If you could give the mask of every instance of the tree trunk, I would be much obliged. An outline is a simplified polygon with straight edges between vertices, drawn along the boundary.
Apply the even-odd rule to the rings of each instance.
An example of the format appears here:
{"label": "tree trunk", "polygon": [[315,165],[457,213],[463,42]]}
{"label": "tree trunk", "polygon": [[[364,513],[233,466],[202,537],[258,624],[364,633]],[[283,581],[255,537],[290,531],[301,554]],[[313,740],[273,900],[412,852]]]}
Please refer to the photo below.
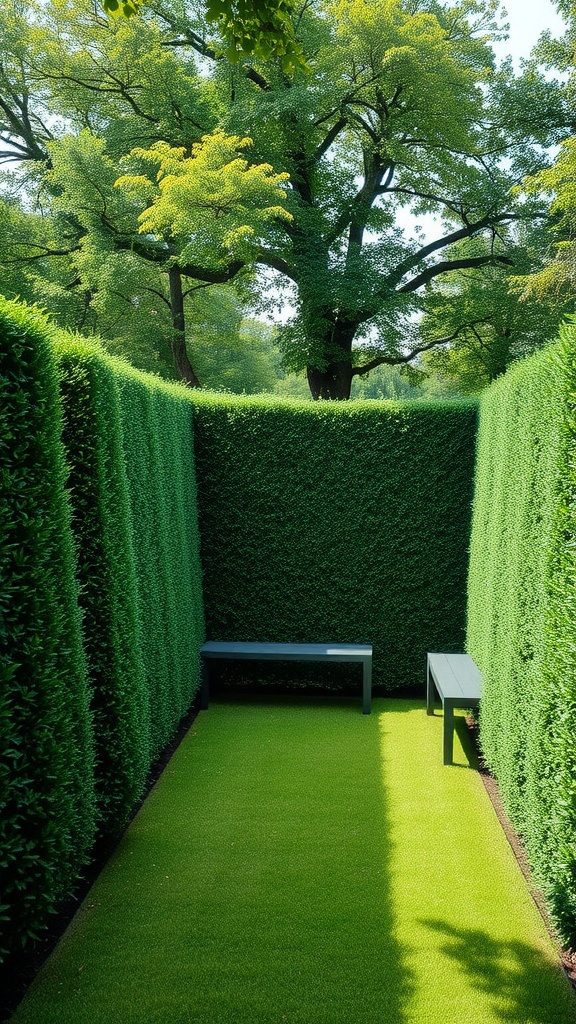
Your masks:
{"label": "tree trunk", "polygon": [[307,365],[307,378],[311,393],[314,400],[346,400],[350,398],[352,378],[352,344],[356,329],[356,325],[336,321],[332,326],[329,335],[323,339],[323,347],[325,356],[326,368],[321,370],[312,365]]}
{"label": "tree trunk", "polygon": [[189,387],[202,387],[189,360],[186,348],[185,335],[185,315],[181,273],[177,267],[172,267],[168,271],[173,334],[171,346],[176,369],[182,381]]}
{"label": "tree trunk", "polygon": [[352,376],[350,363],[338,362],[329,365],[326,370],[322,371],[312,366],[307,366],[307,378],[311,393],[314,400],[346,400],[350,399]]}

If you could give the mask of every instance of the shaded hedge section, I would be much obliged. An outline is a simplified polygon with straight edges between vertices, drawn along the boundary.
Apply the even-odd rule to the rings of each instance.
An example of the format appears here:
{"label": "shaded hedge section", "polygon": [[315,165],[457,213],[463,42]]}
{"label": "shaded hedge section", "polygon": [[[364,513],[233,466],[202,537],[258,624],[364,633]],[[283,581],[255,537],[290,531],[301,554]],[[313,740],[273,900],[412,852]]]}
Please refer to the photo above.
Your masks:
{"label": "shaded hedge section", "polygon": [[132,540],[137,586],[138,617],[140,625],[140,646],[150,713],[149,724],[150,757],[153,761],[172,737],[180,720],[190,708],[200,682],[199,649],[205,638],[205,632],[193,438],[193,407],[190,394],[183,386],[170,384],[133,370],[122,361],[112,361],[117,385],[125,455],[126,476],[131,514]]}
{"label": "shaded hedge section", "polygon": [[94,348],[76,341],[60,340],[56,345],[64,413],[63,439],[70,471],[68,481],[77,554],[77,576],[80,586],[80,603],[83,613],[84,647],[87,659],[96,763],[97,819],[100,833],[108,836],[124,823],[141,792],[150,763],[150,712],[141,657],[136,577],[132,544],[131,515],[125,470],[117,390],[113,370]]}
{"label": "shaded hedge section", "polygon": [[481,740],[487,763],[497,777],[509,816],[523,836],[530,860],[564,939],[576,943],[576,338],[575,327],[565,330],[560,343],[514,367],[482,397],[470,562],[467,647],[482,671],[484,688],[480,714]]}
{"label": "shaded hedge section", "polygon": [[95,834],[94,761],[85,660],[82,645],[69,508],[64,489],[66,474],[61,437],[62,424],[56,371],[44,318],[16,303],[3,301],[0,307],[0,869],[0,956],[19,948],[37,935],[55,906],[62,900],[86,859]]}
{"label": "shaded hedge section", "polygon": [[[382,691],[424,687],[426,650],[462,650],[465,636],[466,584],[477,406],[463,403],[310,403],[195,394],[195,440],[207,633],[211,640],[372,643],[374,650],[374,686]],[[266,681],[279,676],[266,671]]]}
{"label": "shaded hedge section", "polygon": [[107,838],[121,831],[141,793],[151,766],[192,704],[199,682],[199,650],[204,634],[192,438],[193,408],[186,390],[149,377],[107,357],[98,346],[54,331],[38,312],[0,299],[0,663],[2,672],[0,762],[0,871],[2,956],[32,941],[72,889],[97,837]]}

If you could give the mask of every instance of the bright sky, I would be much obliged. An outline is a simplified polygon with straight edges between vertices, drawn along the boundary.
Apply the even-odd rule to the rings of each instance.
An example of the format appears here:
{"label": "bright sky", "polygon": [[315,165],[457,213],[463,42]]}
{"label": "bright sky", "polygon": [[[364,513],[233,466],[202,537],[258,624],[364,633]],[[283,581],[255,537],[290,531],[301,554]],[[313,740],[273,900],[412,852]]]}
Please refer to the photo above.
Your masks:
{"label": "bright sky", "polygon": [[493,45],[498,56],[513,55],[516,64],[522,58],[527,58],[541,33],[546,29],[550,29],[553,35],[562,35],[563,23],[551,0],[503,0],[503,6],[509,14],[507,20],[510,25],[509,40]]}

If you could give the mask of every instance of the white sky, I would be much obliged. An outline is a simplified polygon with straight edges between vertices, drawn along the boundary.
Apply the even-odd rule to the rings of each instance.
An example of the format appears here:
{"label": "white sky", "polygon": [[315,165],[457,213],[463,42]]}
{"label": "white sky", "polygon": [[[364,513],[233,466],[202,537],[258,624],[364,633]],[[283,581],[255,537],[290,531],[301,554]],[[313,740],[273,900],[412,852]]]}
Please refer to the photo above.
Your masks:
{"label": "white sky", "polygon": [[498,56],[512,55],[516,64],[522,58],[527,58],[532,48],[543,31],[550,29],[553,35],[562,35],[563,23],[551,0],[503,0],[503,6],[507,11],[510,28],[508,41],[493,44]]}

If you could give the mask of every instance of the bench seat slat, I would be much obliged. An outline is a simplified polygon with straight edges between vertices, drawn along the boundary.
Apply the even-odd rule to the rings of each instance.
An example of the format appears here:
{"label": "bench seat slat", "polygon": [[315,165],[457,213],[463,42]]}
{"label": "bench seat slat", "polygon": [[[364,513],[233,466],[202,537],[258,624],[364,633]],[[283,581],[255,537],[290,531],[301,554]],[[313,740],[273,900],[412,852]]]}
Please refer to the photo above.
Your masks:
{"label": "bench seat slat", "polygon": [[427,653],[427,711],[429,715],[434,713],[433,692],[435,688],[442,702],[444,714],[444,764],[452,763],[453,741],[453,709],[458,708],[468,708],[477,707],[480,702],[482,687],[481,674],[471,657],[467,654],[449,653]]}
{"label": "bench seat slat", "polygon": [[372,645],[336,644],[244,642],[240,641],[207,641],[200,649],[202,672],[201,699],[201,709],[208,708],[208,661],[213,659],[248,660],[323,661],[361,663],[363,670],[363,714],[370,714],[371,706],[372,664]]}
{"label": "bench seat slat", "polygon": [[201,647],[201,654],[206,657],[231,658],[290,660],[325,660],[360,661],[372,657],[372,646],[336,644],[287,643],[231,642],[209,641]]}

